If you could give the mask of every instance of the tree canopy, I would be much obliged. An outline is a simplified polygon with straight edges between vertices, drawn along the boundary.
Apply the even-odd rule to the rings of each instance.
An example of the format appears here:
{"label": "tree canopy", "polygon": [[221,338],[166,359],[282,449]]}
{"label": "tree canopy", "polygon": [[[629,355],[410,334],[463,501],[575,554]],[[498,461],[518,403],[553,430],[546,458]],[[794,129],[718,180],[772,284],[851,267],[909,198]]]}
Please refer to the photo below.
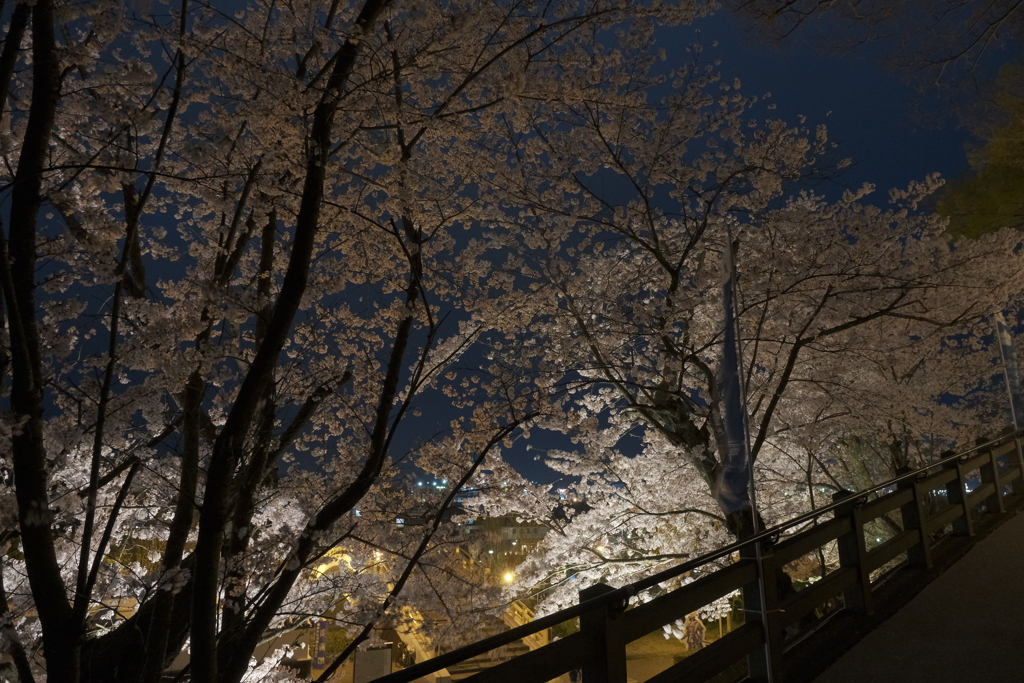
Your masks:
{"label": "tree canopy", "polygon": [[[672,560],[722,539],[722,525],[687,526],[723,517],[710,498],[723,452],[719,401],[722,252],[737,249],[743,353],[757,461],[773,483],[766,515],[799,508],[823,477],[843,478],[821,461],[795,467],[824,446],[883,444],[895,462],[907,430],[949,439],[973,424],[973,412],[947,420],[939,397],[975,389],[989,357],[965,352],[984,334],[979,318],[1014,294],[1021,264],[1007,232],[951,245],[916,204],[934,181],[894,194],[892,207],[877,209],[853,194],[831,203],[794,185],[836,165],[826,133],[756,116],[751,99],[700,63],[664,65],[652,39],[655,26],[685,23],[712,8],[698,2],[399,2],[252,2],[234,9],[188,0],[139,8],[112,0],[0,4],[7,27],[0,56],[0,144],[2,332],[0,338],[0,438],[3,442],[1,629],[22,680],[156,682],[172,671],[195,682],[234,682],[264,676],[253,654],[275,636],[322,617],[344,626],[352,637],[323,679],[382,624],[409,607],[459,620],[458,597],[489,589],[456,552],[462,530],[447,519],[460,491],[471,485],[492,494],[479,504],[556,525],[547,493],[518,479],[501,450],[536,429],[555,429],[577,441],[580,453],[553,454],[594,508],[557,524],[573,553],[594,553],[594,535],[622,527],[641,560]],[[445,482],[427,492],[403,483],[414,472]],[[565,559],[537,555],[535,573],[567,565]]]}

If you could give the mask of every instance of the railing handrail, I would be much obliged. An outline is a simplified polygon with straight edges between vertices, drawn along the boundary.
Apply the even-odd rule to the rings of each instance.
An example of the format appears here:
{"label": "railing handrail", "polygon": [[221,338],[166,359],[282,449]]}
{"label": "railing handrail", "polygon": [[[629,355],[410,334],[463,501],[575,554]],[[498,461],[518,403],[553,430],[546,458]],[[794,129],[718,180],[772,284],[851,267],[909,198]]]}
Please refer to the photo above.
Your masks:
{"label": "railing handrail", "polygon": [[1022,428],[963,451],[952,454],[935,462],[901,474],[877,485],[855,492],[829,504],[768,528],[758,533],[648,577],[535,620],[529,623],[492,636],[376,679],[372,683],[405,683],[534,634],[595,609],[626,600],[640,592],[734,553],[748,546],[777,536],[787,529],[817,518],[851,502],[920,475],[951,462],[967,458],[973,453],[991,448],[1011,439],[1018,439],[1024,432]]}

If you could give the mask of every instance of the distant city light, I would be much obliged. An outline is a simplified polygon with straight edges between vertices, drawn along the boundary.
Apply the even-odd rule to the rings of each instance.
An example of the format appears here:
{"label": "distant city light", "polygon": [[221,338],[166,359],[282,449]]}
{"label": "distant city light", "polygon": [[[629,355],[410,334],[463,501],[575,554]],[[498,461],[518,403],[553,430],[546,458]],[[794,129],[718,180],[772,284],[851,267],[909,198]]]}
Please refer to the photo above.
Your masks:
{"label": "distant city light", "polygon": [[493,550],[489,550],[488,553],[490,554],[494,554],[494,551]]}
{"label": "distant city light", "polygon": [[514,577],[513,573],[509,572],[504,575],[504,580],[509,583],[513,582],[515,577]]}

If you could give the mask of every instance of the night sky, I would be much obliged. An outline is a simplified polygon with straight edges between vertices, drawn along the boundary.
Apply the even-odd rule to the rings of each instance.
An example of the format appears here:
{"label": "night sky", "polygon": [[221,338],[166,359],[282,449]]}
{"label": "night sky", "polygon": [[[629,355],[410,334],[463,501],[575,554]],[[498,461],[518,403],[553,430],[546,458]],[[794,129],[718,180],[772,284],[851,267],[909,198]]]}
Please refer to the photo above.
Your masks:
{"label": "night sky", "polygon": [[[873,45],[841,56],[828,55],[811,44],[806,29],[779,47],[745,36],[736,19],[723,10],[688,27],[673,29],[678,32],[695,31],[700,42],[706,45],[704,55],[722,61],[719,70],[724,79],[740,78],[745,95],[772,93],[771,101],[778,106],[771,114],[795,124],[799,115],[807,116],[806,126],[827,125],[831,139],[839,144],[840,157],[851,157],[855,163],[832,188],[822,187],[820,191],[832,196],[837,187],[859,187],[864,181],[876,184],[875,202],[886,202],[890,187],[902,187],[935,171],[952,179],[968,169],[964,146],[970,136],[949,116],[941,129],[914,124],[917,91],[881,65]],[[925,114],[933,114],[946,104],[926,95],[921,106]],[[683,41],[666,41],[666,49],[679,44]],[[718,40],[717,48],[709,45]]]}

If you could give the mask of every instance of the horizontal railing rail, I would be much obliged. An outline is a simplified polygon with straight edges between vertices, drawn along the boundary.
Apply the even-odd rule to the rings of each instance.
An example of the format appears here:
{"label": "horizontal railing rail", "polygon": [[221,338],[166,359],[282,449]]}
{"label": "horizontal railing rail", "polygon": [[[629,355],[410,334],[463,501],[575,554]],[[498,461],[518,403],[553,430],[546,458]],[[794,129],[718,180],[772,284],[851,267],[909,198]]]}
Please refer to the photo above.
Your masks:
{"label": "horizontal railing rail", "polygon": [[[654,683],[664,680],[700,681],[749,656],[751,680],[768,680],[767,670],[780,670],[785,633],[830,599],[841,595],[846,609],[865,614],[872,613],[872,574],[904,554],[912,566],[931,567],[934,535],[952,524],[954,535],[974,535],[973,509],[982,506],[992,513],[1005,513],[1004,497],[1024,494],[1024,462],[1021,446],[1022,430],[953,454],[860,491],[838,493],[833,502],[704,555],[619,588],[599,584],[581,591],[579,604],[377,679],[373,683],[406,683],[437,672],[580,616],[580,631],[478,673],[465,680],[493,683],[500,681],[545,682],[582,667],[584,683],[608,683],[625,680],[625,645],[739,589],[744,591],[747,623],[649,680]],[[784,566],[832,542],[838,543],[839,567],[804,589],[783,595],[778,590],[778,577]],[[738,553],[740,560],[626,611],[630,597]],[[869,549],[864,538],[864,526],[896,511],[902,515],[902,530]],[[946,498],[940,509],[928,510],[941,498]],[[831,513],[834,518],[820,522],[822,516]]]}

